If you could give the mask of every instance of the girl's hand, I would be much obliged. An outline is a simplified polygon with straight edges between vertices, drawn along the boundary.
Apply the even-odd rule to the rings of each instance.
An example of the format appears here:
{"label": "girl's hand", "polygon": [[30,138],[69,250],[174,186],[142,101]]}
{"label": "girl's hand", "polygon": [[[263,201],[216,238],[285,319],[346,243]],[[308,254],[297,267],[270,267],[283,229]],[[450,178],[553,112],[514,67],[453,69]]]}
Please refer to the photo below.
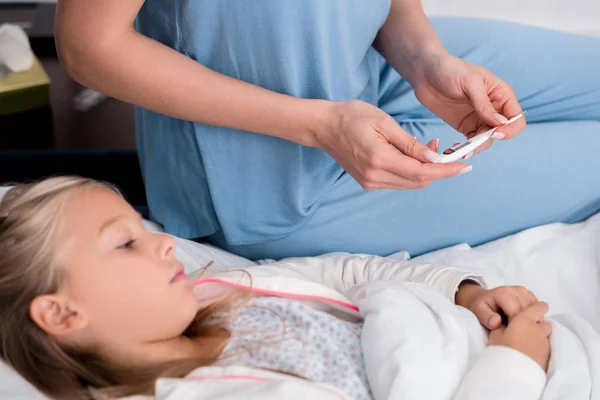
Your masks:
{"label": "girl's hand", "polygon": [[467,308],[476,315],[482,325],[488,329],[493,330],[499,328],[502,324],[501,311],[508,317],[509,323],[524,310],[539,301],[534,294],[525,288],[520,286],[504,286],[489,290],[485,289],[478,285],[466,281],[460,285],[459,289],[455,297],[455,303],[460,306]]}
{"label": "girl's hand", "polygon": [[509,323],[508,327],[503,326],[491,332],[489,345],[498,345],[512,348],[530,357],[535,361],[547,372],[551,352],[549,338],[552,331],[551,324],[543,319],[548,310],[548,304],[540,302],[529,307],[519,314]]}
{"label": "girl's hand", "polygon": [[[416,95],[420,102],[447,123],[469,138],[479,133],[504,124],[509,119],[521,113],[522,109],[512,88],[488,70],[445,53],[437,53],[429,56],[420,64],[423,68],[419,78],[413,84]],[[512,124],[497,130],[494,135],[494,139],[510,139],[525,129],[526,121],[522,119]],[[493,141],[489,141],[475,151],[479,152],[491,146]]]}
{"label": "girl's hand", "polygon": [[393,118],[378,108],[362,101],[348,101],[340,103],[331,103],[325,129],[317,130],[314,135],[317,146],[330,155],[367,190],[386,189],[395,189],[400,190],[424,188],[435,180],[452,177],[470,171],[472,168],[463,163],[433,164],[438,159],[437,148],[439,142],[435,140],[426,146],[402,129]]}

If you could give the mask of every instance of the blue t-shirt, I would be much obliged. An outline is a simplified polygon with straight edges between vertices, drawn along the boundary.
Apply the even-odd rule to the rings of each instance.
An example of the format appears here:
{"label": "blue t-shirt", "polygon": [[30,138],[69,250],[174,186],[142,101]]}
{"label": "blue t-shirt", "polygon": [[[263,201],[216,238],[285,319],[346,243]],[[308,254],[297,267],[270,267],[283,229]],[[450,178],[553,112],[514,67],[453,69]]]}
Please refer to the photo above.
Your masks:
{"label": "blue t-shirt", "polygon": [[[137,29],[142,33],[178,51],[217,72],[278,92],[298,97],[339,101],[358,99],[377,105],[382,92],[382,58],[371,46],[389,12],[390,0],[146,0],[136,22]],[[302,227],[316,210],[322,197],[345,172],[329,155],[319,149],[306,147],[274,137],[177,120],[138,108],[136,117],[141,164],[153,217],[165,226],[168,232],[185,237],[205,237],[220,231],[229,244],[249,244],[283,237]]]}

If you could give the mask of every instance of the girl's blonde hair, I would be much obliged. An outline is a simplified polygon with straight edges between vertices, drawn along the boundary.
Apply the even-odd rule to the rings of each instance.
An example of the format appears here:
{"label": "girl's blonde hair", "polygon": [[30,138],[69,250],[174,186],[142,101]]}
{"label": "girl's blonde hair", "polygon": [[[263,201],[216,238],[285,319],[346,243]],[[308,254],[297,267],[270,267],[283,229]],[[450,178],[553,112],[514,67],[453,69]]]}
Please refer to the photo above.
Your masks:
{"label": "girl's blonde hair", "polygon": [[67,199],[75,193],[95,189],[111,190],[118,194],[117,189],[108,184],[80,177],[55,177],[36,183],[18,185],[11,189],[0,202],[0,357],[37,388],[48,395],[58,399],[90,399],[96,397],[89,389],[111,397],[121,397],[138,394],[153,394],[155,381],[160,377],[182,377],[196,368],[214,363],[229,337],[223,327],[229,319],[214,323],[208,323],[216,315],[229,311],[230,305],[240,299],[248,299],[248,292],[237,293],[199,312],[185,334],[191,337],[213,337],[222,338],[222,345],[209,351],[205,358],[181,360],[134,370],[130,368],[121,370],[109,367],[94,350],[64,346],[34,323],[29,314],[30,304],[37,296],[56,293],[62,285],[64,277],[56,250],[60,248],[56,234],[60,226],[60,218]]}

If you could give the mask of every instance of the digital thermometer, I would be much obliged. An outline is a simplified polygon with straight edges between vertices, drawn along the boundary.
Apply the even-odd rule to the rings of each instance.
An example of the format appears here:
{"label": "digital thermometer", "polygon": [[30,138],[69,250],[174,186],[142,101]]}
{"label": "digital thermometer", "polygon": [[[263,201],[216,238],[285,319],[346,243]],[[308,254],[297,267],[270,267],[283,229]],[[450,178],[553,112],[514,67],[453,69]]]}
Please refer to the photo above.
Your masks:
{"label": "digital thermometer", "polygon": [[[499,127],[495,127],[485,132],[481,133],[462,143],[456,145],[446,150],[441,154],[438,163],[446,163],[458,161],[475,150],[489,140],[493,134]],[[526,111],[512,118],[502,126],[510,124],[524,117],[528,113]]]}

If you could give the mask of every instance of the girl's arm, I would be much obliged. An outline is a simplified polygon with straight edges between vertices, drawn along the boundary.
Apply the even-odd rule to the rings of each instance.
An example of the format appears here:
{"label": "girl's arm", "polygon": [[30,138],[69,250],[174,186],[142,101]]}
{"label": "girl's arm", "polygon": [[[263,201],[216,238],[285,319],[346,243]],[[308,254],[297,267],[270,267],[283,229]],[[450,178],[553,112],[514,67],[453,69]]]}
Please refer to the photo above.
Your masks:
{"label": "girl's arm", "polygon": [[447,267],[430,264],[422,264],[410,261],[397,261],[387,258],[369,255],[352,255],[345,253],[337,253],[316,257],[287,259],[277,263],[263,266],[251,267],[250,271],[254,274],[259,270],[268,274],[282,275],[305,279],[323,284],[341,293],[345,293],[352,288],[372,281],[389,280],[408,281],[430,285],[454,302],[456,293],[461,283],[469,280],[485,286],[483,278],[479,275],[451,267]]}

